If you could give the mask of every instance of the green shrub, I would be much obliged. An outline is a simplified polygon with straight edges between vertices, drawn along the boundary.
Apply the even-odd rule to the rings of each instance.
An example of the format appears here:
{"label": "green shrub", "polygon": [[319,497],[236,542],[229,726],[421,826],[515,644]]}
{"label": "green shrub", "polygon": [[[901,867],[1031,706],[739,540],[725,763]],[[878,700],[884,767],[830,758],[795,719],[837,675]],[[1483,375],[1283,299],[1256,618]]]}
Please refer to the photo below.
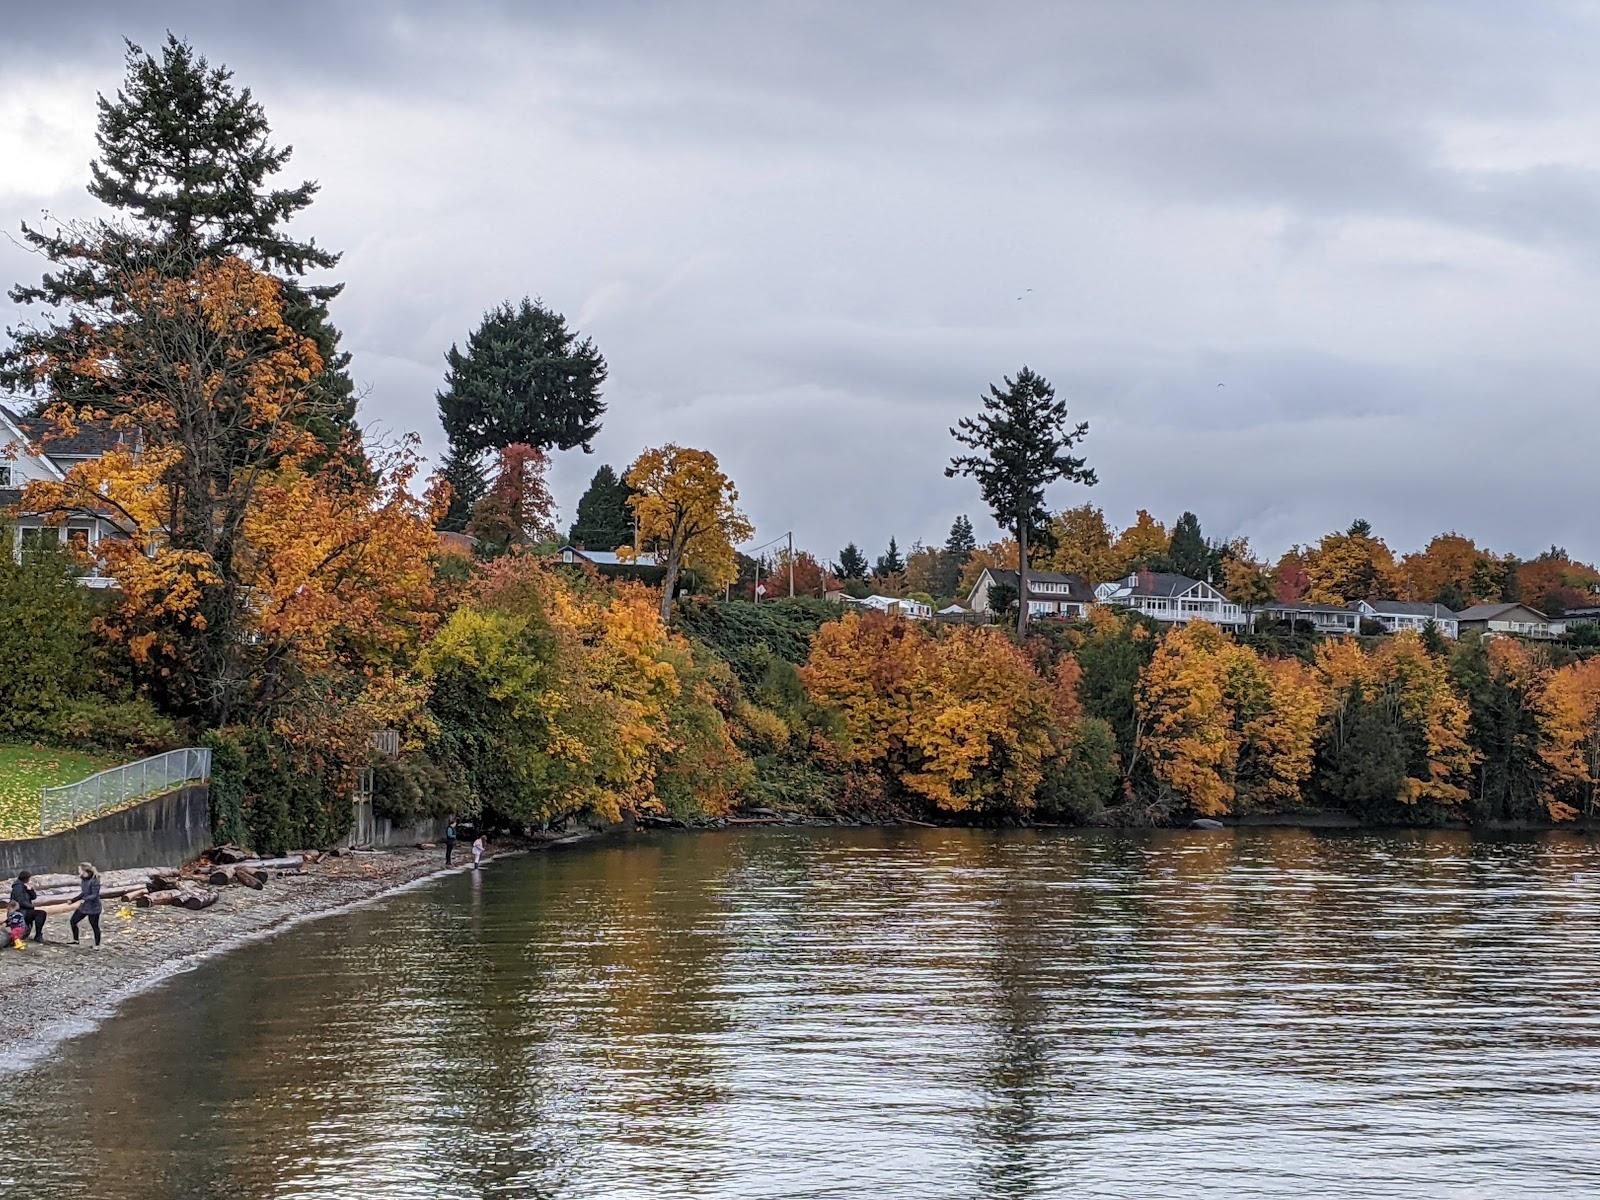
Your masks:
{"label": "green shrub", "polygon": [[349,831],[353,801],[346,771],[317,762],[314,755],[264,730],[232,727],[209,733],[204,740],[212,750],[211,804],[213,835],[220,841],[243,841],[262,853],[280,853],[295,849],[330,845]]}
{"label": "green shrub", "polygon": [[36,726],[40,735],[64,745],[124,754],[131,758],[143,757],[177,747],[182,741],[179,728],[144,699],[118,700],[91,697],[82,699],[70,699],[44,716]]}
{"label": "green shrub", "polygon": [[381,761],[373,767],[373,806],[375,814],[401,825],[412,824],[424,818],[470,813],[476,808],[464,773],[457,767],[441,765],[426,753],[415,753],[393,760]]}

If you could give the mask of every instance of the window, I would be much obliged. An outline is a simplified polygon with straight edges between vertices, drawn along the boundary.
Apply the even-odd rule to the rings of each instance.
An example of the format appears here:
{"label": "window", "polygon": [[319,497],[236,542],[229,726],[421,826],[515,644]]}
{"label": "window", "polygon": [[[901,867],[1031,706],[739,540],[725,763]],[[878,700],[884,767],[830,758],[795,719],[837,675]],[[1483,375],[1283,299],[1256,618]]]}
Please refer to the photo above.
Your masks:
{"label": "window", "polygon": [[26,527],[19,530],[21,558],[25,562],[37,556],[41,548],[59,546],[60,534],[55,528]]}
{"label": "window", "polygon": [[87,557],[90,550],[90,530],[84,526],[68,527],[65,539],[67,547],[74,557]]}
{"label": "window", "polygon": [[16,477],[12,462],[0,457],[0,488],[9,488],[13,486]]}

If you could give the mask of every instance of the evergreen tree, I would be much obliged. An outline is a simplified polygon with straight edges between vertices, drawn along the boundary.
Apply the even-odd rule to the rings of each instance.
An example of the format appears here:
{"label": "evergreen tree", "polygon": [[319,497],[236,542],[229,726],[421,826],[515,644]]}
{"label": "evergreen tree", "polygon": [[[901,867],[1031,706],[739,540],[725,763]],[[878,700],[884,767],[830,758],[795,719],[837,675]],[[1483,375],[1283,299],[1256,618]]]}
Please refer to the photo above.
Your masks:
{"label": "evergreen tree", "polygon": [[[1005,377],[1005,390],[991,384],[987,395],[982,398],[983,412],[975,418],[963,418],[949,432],[961,444],[977,453],[954,456],[945,474],[976,478],[981,494],[998,523],[1017,537],[1019,593],[1026,596],[1029,542],[1046,527],[1045,488],[1061,479],[1092,485],[1097,477],[1084,460],[1069,453],[1088,432],[1087,422],[1069,426],[1067,404],[1056,399],[1054,388],[1047,380],[1024,365],[1015,378]],[[1018,637],[1026,633],[1028,604],[1018,603]]]}
{"label": "evergreen tree", "polygon": [[898,549],[895,538],[891,535],[886,553],[878,558],[873,572],[875,576],[884,577],[903,574],[905,570],[905,561]]}
{"label": "evergreen tree", "polygon": [[957,592],[962,574],[976,545],[972,524],[965,515],[959,515],[953,523],[946,542],[940,554],[937,591],[940,597],[953,597]]}
{"label": "evergreen tree", "polygon": [[464,531],[476,506],[488,490],[488,480],[482,465],[482,455],[478,453],[459,453],[453,448],[447,452],[439,472],[450,487],[450,503],[446,514],[439,522],[439,529],[454,532]]}
{"label": "evergreen tree", "polygon": [[843,581],[865,580],[869,571],[869,565],[865,557],[855,543],[851,542],[842,549],[834,571]]}
{"label": "evergreen tree", "polygon": [[616,473],[610,465],[602,465],[596,472],[577,506],[575,520],[569,533],[569,542],[589,549],[610,551],[633,542],[633,518],[627,502],[633,491]]}
{"label": "evergreen tree", "polygon": [[1194,513],[1185,511],[1174,525],[1168,549],[1168,559],[1173,571],[1202,581],[1214,572],[1213,551],[1205,541],[1198,518]]}
{"label": "evergreen tree", "polygon": [[970,519],[964,515],[959,515],[952,524],[944,549],[945,553],[957,564],[958,570],[964,568],[972,552],[976,547],[974,530]]}
{"label": "evergreen tree", "polygon": [[[339,334],[329,321],[327,305],[342,285],[303,283],[305,272],[335,267],[340,256],[289,236],[282,227],[311,202],[318,188],[313,180],[285,188],[272,186],[272,178],[286,167],[292,148],[271,146],[267,116],[248,88],[236,89],[226,67],[213,67],[187,43],[168,33],[159,59],[127,41],[127,74],[114,99],[98,98],[97,158],[90,165],[89,194],[131,219],[131,227],[119,238],[121,267],[134,246],[146,246],[152,265],[239,256],[284,282],[286,324],[314,342],[323,361],[306,423],[331,450],[337,446],[355,413],[354,387],[348,373],[349,355],[338,350]],[[23,226],[24,239],[55,266],[36,286],[19,285],[10,292],[15,302],[58,308],[111,301],[108,264],[86,256],[80,229],[45,231]],[[13,345],[0,359],[0,384],[34,390],[29,363],[42,355],[68,356],[84,345],[84,331],[67,318],[51,326],[13,330]],[[92,403],[93,396],[68,397]]]}
{"label": "evergreen tree", "polygon": [[462,349],[453,344],[447,354],[446,388],[437,394],[440,417],[454,453],[466,455],[520,443],[546,450],[582,447],[587,453],[600,428],[600,418],[605,409],[600,390],[607,377],[607,365],[590,338],[579,339],[562,315],[526,297],[516,307],[507,302],[489,311]]}

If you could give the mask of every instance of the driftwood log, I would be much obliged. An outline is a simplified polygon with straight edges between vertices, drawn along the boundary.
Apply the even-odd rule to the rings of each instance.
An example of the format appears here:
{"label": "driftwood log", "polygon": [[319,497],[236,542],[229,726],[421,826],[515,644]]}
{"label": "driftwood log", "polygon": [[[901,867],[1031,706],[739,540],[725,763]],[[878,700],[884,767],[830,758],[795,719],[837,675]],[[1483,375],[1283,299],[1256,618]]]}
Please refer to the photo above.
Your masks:
{"label": "driftwood log", "polygon": [[140,907],[170,906],[175,905],[196,911],[204,910],[217,902],[218,893],[210,887],[185,881],[177,889],[147,893],[137,901]]}
{"label": "driftwood log", "polygon": [[235,864],[254,859],[258,857],[255,851],[232,844],[226,844],[212,849],[207,856],[212,862],[222,864]]}
{"label": "driftwood log", "polygon": [[299,854],[269,859],[255,858],[238,862],[235,866],[257,871],[266,869],[277,870],[296,868],[303,866],[305,861],[304,856]]}
{"label": "driftwood log", "polygon": [[241,865],[214,867],[207,876],[207,881],[211,886],[221,887],[235,884],[261,891],[268,877],[265,872]]}

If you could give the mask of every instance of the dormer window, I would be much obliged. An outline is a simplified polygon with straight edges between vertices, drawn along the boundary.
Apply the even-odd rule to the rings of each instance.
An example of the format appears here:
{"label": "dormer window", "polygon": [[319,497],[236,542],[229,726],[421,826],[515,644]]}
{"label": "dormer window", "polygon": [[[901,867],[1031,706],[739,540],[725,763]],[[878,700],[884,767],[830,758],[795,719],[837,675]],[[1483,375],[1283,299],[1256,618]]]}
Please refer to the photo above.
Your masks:
{"label": "dormer window", "polygon": [[12,463],[8,459],[0,458],[0,488],[10,488],[14,486],[15,474]]}

